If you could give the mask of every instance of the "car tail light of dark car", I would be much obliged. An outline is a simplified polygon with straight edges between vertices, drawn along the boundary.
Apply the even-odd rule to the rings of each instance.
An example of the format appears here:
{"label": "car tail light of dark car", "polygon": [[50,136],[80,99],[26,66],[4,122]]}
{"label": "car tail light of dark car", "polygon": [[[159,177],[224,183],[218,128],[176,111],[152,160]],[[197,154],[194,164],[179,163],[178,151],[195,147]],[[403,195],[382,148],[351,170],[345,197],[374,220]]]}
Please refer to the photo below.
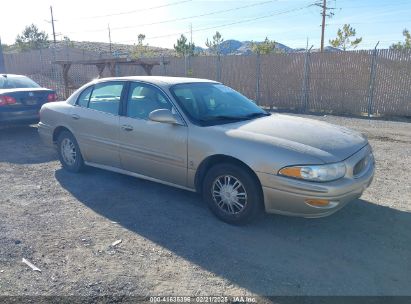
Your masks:
{"label": "car tail light of dark car", "polygon": [[49,95],[48,93],[47,100],[49,102],[57,101],[58,98],[56,93],[50,93]]}
{"label": "car tail light of dark car", "polygon": [[17,102],[15,98],[10,96],[4,95],[2,96],[0,96],[0,106],[2,106],[14,104]]}

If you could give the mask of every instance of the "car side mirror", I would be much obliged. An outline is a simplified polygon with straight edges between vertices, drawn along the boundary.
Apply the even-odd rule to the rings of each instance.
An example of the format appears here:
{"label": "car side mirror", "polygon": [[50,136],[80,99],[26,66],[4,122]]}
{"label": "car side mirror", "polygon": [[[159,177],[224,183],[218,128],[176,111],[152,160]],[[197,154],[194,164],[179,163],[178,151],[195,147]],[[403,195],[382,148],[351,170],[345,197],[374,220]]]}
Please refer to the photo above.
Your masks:
{"label": "car side mirror", "polygon": [[158,109],[149,113],[149,119],[153,121],[177,125],[183,125],[183,124],[179,118],[173,114],[170,110],[166,109]]}

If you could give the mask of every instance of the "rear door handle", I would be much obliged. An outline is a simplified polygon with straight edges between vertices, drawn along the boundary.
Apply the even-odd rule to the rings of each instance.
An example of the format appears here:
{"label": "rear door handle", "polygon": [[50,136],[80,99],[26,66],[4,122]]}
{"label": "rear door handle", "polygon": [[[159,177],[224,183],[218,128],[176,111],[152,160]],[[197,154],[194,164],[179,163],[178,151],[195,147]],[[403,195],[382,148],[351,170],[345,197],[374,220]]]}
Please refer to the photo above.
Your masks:
{"label": "rear door handle", "polygon": [[77,120],[81,117],[80,116],[76,114],[72,114],[72,118],[76,120]]}
{"label": "rear door handle", "polygon": [[127,131],[132,131],[133,129],[133,127],[129,125],[122,125],[121,128],[122,130]]}

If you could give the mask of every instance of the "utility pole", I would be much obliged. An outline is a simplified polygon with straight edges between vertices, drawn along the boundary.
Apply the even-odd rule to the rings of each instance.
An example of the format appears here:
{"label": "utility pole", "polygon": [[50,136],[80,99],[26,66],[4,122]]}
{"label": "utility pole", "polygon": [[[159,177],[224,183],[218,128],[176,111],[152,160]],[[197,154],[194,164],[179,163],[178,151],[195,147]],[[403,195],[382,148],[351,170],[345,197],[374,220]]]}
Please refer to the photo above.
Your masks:
{"label": "utility pole", "polygon": [[322,18],[321,33],[321,42],[320,51],[323,52],[324,48],[324,42],[325,30],[326,22],[325,24],[326,17],[331,17],[335,14],[333,12],[327,13],[328,10],[333,10],[336,8],[327,7],[327,1],[325,0],[321,0],[314,4],[319,7],[322,8],[322,12],[321,14]]}
{"label": "utility pole", "polygon": [[112,48],[111,33],[110,26],[108,23],[108,30],[109,42],[109,46],[110,54],[112,54]]}
{"label": "utility pole", "polygon": [[321,42],[321,52],[323,52],[324,46],[324,42],[325,26],[326,8],[326,0],[323,0],[322,11],[322,21]]}
{"label": "utility pole", "polygon": [[51,18],[52,29],[53,33],[53,37],[54,45],[56,45],[56,36],[54,23],[55,21],[53,15],[53,11],[52,6],[50,6]]}
{"label": "utility pole", "polygon": [[190,23],[190,42],[192,45],[193,40],[192,42],[192,23]]}

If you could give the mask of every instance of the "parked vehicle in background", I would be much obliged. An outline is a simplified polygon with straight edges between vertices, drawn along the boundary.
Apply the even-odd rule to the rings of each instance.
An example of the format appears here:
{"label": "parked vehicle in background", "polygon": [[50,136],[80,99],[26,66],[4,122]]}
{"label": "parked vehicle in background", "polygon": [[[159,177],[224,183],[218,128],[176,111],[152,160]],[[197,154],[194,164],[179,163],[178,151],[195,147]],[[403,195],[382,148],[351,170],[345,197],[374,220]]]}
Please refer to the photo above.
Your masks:
{"label": "parked vehicle in background", "polygon": [[33,123],[39,121],[39,110],[44,103],[57,101],[57,95],[54,90],[43,88],[31,79],[23,75],[5,74],[0,74],[0,123],[8,123],[12,124],[17,123]]}
{"label": "parked vehicle in background", "polygon": [[266,112],[240,93],[218,82],[200,79],[169,77],[122,77],[96,80],[80,88],[66,101],[43,105],[40,113],[39,134],[46,143],[56,145],[61,163],[65,169],[74,172],[80,171],[84,165],[88,165],[134,176],[201,193],[214,214],[223,221],[234,224],[246,223],[263,209],[271,213],[309,217],[318,217],[330,215],[361,195],[370,184],[374,173],[374,159],[368,140],[360,134],[348,129],[309,119]]}

